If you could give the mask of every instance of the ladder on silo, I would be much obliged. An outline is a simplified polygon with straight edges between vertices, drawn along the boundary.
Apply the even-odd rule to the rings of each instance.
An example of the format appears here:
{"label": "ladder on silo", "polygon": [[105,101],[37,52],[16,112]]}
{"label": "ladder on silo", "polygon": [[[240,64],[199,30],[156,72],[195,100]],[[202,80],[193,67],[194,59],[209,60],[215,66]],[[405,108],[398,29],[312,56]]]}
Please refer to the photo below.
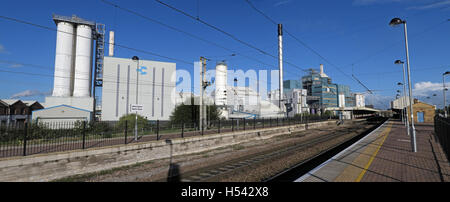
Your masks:
{"label": "ladder on silo", "polygon": [[103,81],[103,63],[104,57],[105,29],[105,25],[103,24],[96,24],[96,44],[95,63],[95,80],[94,85],[97,87],[102,87]]}
{"label": "ladder on silo", "polygon": [[102,87],[103,85],[103,72],[104,62],[105,30],[105,25],[103,24],[99,24],[97,23],[95,27],[96,29],[95,35],[96,43],[95,60],[94,81],[93,91],[94,103],[94,107],[93,112],[95,118],[100,118],[101,112],[101,105],[97,106],[97,101],[98,97],[96,94],[96,87]]}

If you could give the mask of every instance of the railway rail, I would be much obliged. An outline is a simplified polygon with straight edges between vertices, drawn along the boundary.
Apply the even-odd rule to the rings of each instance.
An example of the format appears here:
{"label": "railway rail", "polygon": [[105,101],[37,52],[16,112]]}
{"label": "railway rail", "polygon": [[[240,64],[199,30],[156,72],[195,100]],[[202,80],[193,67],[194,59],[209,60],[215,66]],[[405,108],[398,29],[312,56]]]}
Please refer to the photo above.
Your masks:
{"label": "railway rail", "polygon": [[[181,174],[169,171],[169,177],[158,181],[173,181],[192,182],[213,181],[218,177],[243,170],[251,166],[262,164],[271,160],[286,156],[292,155],[293,153],[317,146],[335,139],[349,133],[355,133],[362,128],[356,127],[352,128],[347,127],[343,127],[331,132],[326,130],[321,130],[322,135],[316,138],[303,141],[281,148],[274,149],[236,159],[218,164],[205,167],[197,170],[191,171]],[[304,173],[309,168],[315,165],[319,162],[323,162],[326,157],[337,151],[349,143],[361,138],[380,125],[379,123],[360,134],[355,135],[349,138],[339,145],[321,152],[282,172],[272,177],[262,180],[267,182],[278,181],[294,181],[292,179],[300,173]]]}

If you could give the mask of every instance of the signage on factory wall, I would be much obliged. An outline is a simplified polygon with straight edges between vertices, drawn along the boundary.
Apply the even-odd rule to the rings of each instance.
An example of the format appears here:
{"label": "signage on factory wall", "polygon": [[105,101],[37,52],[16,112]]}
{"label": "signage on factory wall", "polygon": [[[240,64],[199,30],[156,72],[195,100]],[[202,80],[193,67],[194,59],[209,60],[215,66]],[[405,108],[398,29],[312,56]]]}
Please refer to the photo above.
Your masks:
{"label": "signage on factory wall", "polygon": [[130,111],[133,112],[137,112],[135,113],[142,111],[143,111],[143,105],[133,104],[131,104]]}

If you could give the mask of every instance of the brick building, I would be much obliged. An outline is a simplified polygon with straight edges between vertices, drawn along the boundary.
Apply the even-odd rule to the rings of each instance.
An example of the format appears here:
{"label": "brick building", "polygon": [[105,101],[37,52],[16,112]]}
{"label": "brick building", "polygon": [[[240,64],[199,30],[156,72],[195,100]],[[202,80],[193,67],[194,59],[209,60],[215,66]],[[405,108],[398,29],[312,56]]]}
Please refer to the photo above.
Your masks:
{"label": "brick building", "polygon": [[[413,109],[414,115],[414,122],[417,123],[433,123],[436,109],[436,106],[425,103],[420,101],[416,99],[414,99]],[[407,107],[408,117],[410,117],[410,109],[411,108]]]}

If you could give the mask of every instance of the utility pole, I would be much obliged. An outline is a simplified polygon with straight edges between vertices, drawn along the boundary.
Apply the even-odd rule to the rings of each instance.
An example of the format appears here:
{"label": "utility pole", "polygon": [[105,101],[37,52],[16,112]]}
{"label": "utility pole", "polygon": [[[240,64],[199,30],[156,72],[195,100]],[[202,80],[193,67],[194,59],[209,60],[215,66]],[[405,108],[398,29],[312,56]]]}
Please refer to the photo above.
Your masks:
{"label": "utility pole", "polygon": [[201,70],[201,81],[200,85],[201,89],[200,106],[199,126],[201,130],[204,127],[206,115],[206,110],[204,102],[204,94],[206,87],[210,85],[210,82],[205,81],[206,63],[207,58],[203,57],[200,57],[201,65],[202,65]]}
{"label": "utility pole", "polygon": [[450,75],[450,71],[446,71],[448,72],[443,73],[443,95],[444,103],[443,101],[444,108],[443,106],[444,112],[444,116],[447,118],[446,100],[446,96],[445,92],[447,89],[445,85],[445,77],[446,75]]}
{"label": "utility pole", "polygon": [[199,111],[199,129],[201,130],[203,127],[203,105],[204,87],[203,89],[204,83],[204,79],[205,59],[204,57],[200,57],[201,64],[200,77],[200,94]]}

